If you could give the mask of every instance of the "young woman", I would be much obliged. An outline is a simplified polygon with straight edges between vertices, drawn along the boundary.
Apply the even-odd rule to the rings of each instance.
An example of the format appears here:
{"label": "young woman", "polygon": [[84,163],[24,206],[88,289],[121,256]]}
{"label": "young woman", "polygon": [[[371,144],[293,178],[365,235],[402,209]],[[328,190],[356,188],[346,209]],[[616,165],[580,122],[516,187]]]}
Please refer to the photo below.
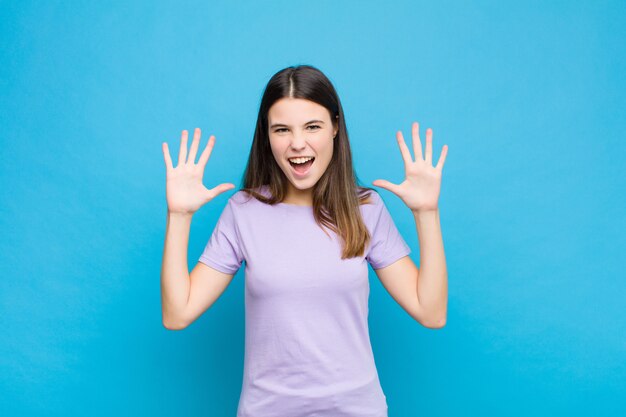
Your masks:
{"label": "young woman", "polygon": [[202,183],[203,172],[216,140],[211,136],[196,165],[195,161],[201,133],[197,128],[187,158],[187,132],[183,130],[177,167],[173,167],[166,142],[162,144],[167,171],[168,220],[162,270],[162,302],[164,326],[169,329],[184,329],[217,301],[245,260],[245,342],[244,375],[237,416],[282,416],[387,416],[387,403],[377,375],[368,330],[369,263],[391,296],[419,323],[433,329],[445,325],[447,302],[447,274],[437,204],[447,145],[436,167],[432,166],[432,130],[427,130],[425,159],[422,155],[417,122],[413,126],[413,147],[416,158],[414,162],[400,132],[396,135],[405,165],[406,180],[398,185],[380,179],[373,183],[398,195],[414,215],[422,257],[419,271],[410,258],[410,249],[396,227],[380,195],[375,190],[357,185],[343,111],[334,87],[325,75],[311,65],[282,69],[271,78],[263,95],[242,189],[231,195],[195,268],[188,274],[187,247],[192,214],[218,195],[235,187],[227,182],[208,190]]}

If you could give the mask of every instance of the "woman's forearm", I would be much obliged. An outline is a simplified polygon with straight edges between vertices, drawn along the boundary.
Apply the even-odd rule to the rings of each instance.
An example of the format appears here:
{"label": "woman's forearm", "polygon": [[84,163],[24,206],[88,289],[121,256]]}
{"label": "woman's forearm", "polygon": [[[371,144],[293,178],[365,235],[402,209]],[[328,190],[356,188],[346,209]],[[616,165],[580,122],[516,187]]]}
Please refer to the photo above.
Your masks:
{"label": "woman's forearm", "polygon": [[419,303],[423,306],[424,310],[429,312],[434,322],[444,325],[446,320],[448,291],[447,286],[447,271],[442,234],[440,224],[439,209],[413,212],[419,241],[420,255],[420,267],[417,287]]}
{"label": "woman's forearm", "polygon": [[192,215],[173,213],[168,212],[165,241],[161,273],[161,285],[163,325],[167,328],[174,329],[184,327],[183,314],[188,301],[190,290],[190,280],[187,259],[188,245]]}

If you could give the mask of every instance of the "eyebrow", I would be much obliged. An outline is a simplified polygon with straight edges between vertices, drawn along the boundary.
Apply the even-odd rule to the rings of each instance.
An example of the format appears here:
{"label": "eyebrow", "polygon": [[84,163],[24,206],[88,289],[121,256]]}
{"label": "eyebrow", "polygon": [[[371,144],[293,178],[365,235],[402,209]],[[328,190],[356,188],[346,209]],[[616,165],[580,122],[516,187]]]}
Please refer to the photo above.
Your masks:
{"label": "eyebrow", "polygon": [[[270,126],[270,129],[281,126],[290,127],[290,126],[280,123],[275,123]],[[307,122],[303,125],[307,125],[311,123],[319,123],[323,124],[324,122],[320,120],[312,120]]]}

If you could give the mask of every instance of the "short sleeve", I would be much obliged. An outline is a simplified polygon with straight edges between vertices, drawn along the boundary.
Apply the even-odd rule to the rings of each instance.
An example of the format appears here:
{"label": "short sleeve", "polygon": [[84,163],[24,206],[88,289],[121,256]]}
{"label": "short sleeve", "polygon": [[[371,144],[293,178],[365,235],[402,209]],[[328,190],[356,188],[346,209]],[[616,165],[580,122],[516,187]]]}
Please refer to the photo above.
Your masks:
{"label": "short sleeve", "polygon": [[396,226],[381,196],[377,192],[372,192],[374,204],[372,216],[371,239],[368,253],[365,258],[371,265],[373,269],[380,269],[390,265],[399,259],[411,253],[411,250],[403,238]]}
{"label": "short sleeve", "polygon": [[199,261],[222,272],[229,274],[235,274],[241,266],[243,261],[243,253],[240,238],[237,229],[235,214],[232,201],[229,199],[219,218],[210,238],[201,255]]}

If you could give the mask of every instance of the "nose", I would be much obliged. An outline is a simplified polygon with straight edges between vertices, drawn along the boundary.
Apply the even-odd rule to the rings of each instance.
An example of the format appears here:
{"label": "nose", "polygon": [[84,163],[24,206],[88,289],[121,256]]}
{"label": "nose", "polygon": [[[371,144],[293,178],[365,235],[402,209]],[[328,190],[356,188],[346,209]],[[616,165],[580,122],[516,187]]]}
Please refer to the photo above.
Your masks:
{"label": "nose", "polygon": [[305,134],[295,133],[292,137],[291,143],[291,147],[294,151],[298,151],[304,149],[306,146],[306,139],[304,135]]}

